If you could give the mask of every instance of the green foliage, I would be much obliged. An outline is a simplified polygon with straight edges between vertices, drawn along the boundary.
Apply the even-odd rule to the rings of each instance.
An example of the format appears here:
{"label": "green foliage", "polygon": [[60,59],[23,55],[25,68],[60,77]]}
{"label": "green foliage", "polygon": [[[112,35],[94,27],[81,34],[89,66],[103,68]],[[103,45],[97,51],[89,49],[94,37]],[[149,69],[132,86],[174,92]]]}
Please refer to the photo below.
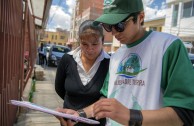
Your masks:
{"label": "green foliage", "polygon": [[29,95],[29,100],[28,98],[29,102],[32,102],[33,98],[33,94],[36,90],[36,80],[34,79],[32,79],[31,88]]}

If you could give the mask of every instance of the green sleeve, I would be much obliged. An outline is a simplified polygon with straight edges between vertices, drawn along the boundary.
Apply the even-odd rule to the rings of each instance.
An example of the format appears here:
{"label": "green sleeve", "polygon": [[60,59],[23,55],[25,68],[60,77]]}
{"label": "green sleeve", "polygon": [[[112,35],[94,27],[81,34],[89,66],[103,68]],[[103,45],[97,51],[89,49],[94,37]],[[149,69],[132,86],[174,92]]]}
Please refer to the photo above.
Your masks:
{"label": "green sleeve", "polygon": [[173,106],[185,108],[189,109],[194,110],[194,70],[192,66],[191,62],[188,57],[188,53],[181,40],[177,39],[169,46],[164,55],[163,60],[162,74],[161,85],[164,94],[163,97],[163,102],[165,107],[168,106]]}
{"label": "green sleeve", "polygon": [[106,97],[107,97],[108,93],[108,89],[109,79],[109,72],[108,72],[105,79],[103,86],[100,91],[100,93]]}

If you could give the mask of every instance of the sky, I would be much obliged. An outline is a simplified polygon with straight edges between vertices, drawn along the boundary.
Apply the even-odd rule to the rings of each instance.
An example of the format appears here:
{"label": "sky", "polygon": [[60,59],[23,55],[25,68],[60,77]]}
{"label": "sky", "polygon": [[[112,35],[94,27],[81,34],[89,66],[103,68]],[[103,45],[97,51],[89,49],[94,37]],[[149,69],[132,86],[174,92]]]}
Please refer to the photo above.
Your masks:
{"label": "sky", "polygon": [[[45,28],[49,31],[55,31],[56,28],[59,28],[69,30],[70,28],[71,23],[71,19],[72,11],[75,5],[75,0],[53,0],[50,10],[49,15],[49,19],[47,23],[47,28]],[[143,0],[145,13],[145,20],[147,20],[159,17],[165,16],[166,12],[165,10],[166,6],[166,0]]]}

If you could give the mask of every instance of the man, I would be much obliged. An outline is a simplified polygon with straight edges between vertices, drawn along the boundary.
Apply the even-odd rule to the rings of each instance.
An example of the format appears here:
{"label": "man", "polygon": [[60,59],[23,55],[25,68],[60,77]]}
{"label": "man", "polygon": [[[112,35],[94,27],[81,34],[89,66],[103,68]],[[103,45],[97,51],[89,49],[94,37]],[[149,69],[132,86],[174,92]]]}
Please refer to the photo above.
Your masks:
{"label": "man", "polygon": [[106,117],[108,118],[107,123],[108,126],[118,126],[122,125],[137,126],[192,126],[194,115],[193,111],[194,109],[194,72],[190,63],[187,52],[181,40],[175,36],[169,34],[151,31],[146,31],[143,27],[144,19],[145,15],[143,9],[143,5],[142,0],[104,0],[104,12],[100,17],[96,19],[95,25],[101,24],[107,32],[111,32],[120,43],[124,45],[117,50],[111,57],[109,72],[101,92],[108,99],[102,99],[95,103],[93,108],[94,116],[98,119]]}

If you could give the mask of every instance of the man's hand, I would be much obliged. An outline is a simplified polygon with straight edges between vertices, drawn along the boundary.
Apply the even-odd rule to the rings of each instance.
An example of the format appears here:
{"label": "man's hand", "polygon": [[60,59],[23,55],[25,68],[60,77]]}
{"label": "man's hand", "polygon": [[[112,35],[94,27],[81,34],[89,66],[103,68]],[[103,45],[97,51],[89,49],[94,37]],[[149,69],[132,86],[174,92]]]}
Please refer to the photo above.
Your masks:
{"label": "man's hand", "polygon": [[124,125],[128,125],[128,123],[130,116],[129,109],[127,108],[115,99],[101,99],[95,103],[93,109],[94,117],[97,119],[105,118],[107,117],[112,119]]}

